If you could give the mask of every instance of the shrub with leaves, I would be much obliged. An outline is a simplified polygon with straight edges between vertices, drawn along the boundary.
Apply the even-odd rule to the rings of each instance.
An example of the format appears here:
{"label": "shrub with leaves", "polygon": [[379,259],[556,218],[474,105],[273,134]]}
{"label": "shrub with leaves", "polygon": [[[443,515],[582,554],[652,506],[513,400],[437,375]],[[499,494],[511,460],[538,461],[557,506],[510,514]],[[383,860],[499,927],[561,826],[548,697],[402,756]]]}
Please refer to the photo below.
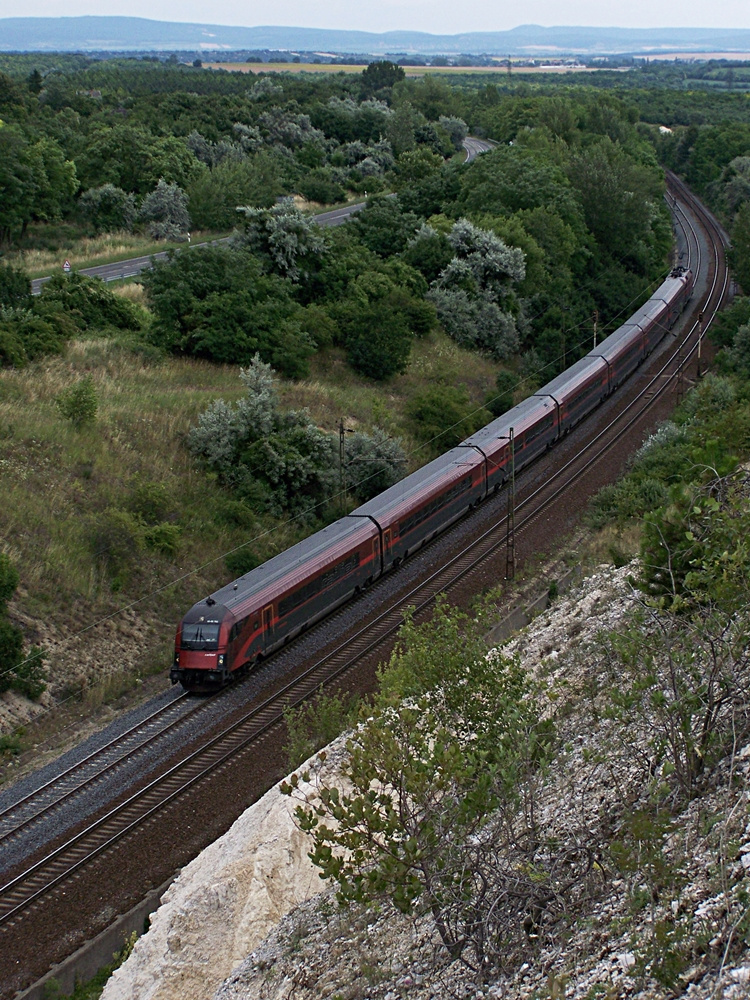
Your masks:
{"label": "shrub with leaves", "polygon": [[330,743],[343,732],[356,723],[359,700],[356,694],[330,693],[321,690],[313,700],[297,707],[285,710],[284,717],[287,729],[288,743],[284,748],[290,770],[296,768],[322,747]]}
{"label": "shrub with leaves", "polygon": [[85,219],[89,221],[97,233],[104,232],[112,232],[120,230],[131,231],[137,216],[135,195],[127,192],[111,183],[107,183],[96,188],[90,188],[81,195],[78,204],[79,210]]}
{"label": "shrub with leaves", "polygon": [[[312,861],[335,884],[340,901],[369,904],[386,896],[403,913],[430,913],[447,951],[481,972],[529,943],[524,928],[526,921],[539,925],[591,863],[586,851],[569,844],[544,844],[533,818],[533,783],[541,774],[552,747],[551,733],[541,724],[537,705],[527,678],[517,662],[495,651],[487,655],[475,626],[462,614],[451,615],[443,603],[432,621],[418,627],[409,618],[388,667],[381,672],[381,695],[348,743],[349,759],[343,770],[346,790],[322,786],[310,803],[297,806],[297,821],[313,838]],[[300,785],[296,774],[283,789],[290,794]]]}
{"label": "shrub with leaves", "polygon": [[719,602],[726,610],[745,607],[750,583],[750,483],[746,472],[741,470],[730,476],[715,478],[701,487],[683,486],[672,490],[671,504],[646,516],[642,537],[640,587],[666,607],[678,610]]}
{"label": "shrub with leaves", "polygon": [[42,287],[42,291],[33,310],[45,319],[61,312],[70,317],[78,328],[86,329],[110,325],[119,329],[136,330],[140,327],[139,315],[133,304],[120,296],[116,296],[100,279],[73,272],[69,274],[55,273]]}
{"label": "shrub with leaves", "polygon": [[290,197],[268,209],[247,207],[241,209],[245,217],[245,231],[235,236],[235,246],[246,247],[263,259],[269,271],[296,282],[302,278],[313,261],[326,252],[327,243],[321,230],[311,217],[303,215]]}
{"label": "shrub with leaves", "polygon": [[15,591],[19,581],[19,574],[12,562],[4,553],[0,553],[0,693],[12,689],[33,700],[37,700],[46,689],[46,672],[44,666],[45,653],[40,647],[31,647],[27,655],[23,656],[23,635],[21,629],[11,623],[8,617],[7,606]]}
{"label": "shrub with leaves", "polygon": [[732,750],[744,745],[750,733],[750,656],[747,645],[749,621],[747,600],[738,611],[725,607],[720,599],[711,604],[680,613],[642,603],[627,624],[602,639],[612,669],[608,713],[619,720],[629,745],[646,749],[632,759],[641,761],[643,778],[655,800],[690,800],[702,775]]}
{"label": "shrub with leaves", "polygon": [[84,426],[95,422],[98,405],[98,398],[92,375],[88,374],[58,395],[56,399],[57,406],[62,416],[69,420],[77,430]]}
{"label": "shrub with leaves", "polygon": [[[272,369],[256,355],[248,367],[239,370],[248,394],[233,405],[217,399],[204,412],[190,432],[188,442],[192,453],[204,461],[245,505],[259,513],[268,512],[277,515],[290,512],[309,521],[321,515],[322,509],[338,493],[340,477],[337,436],[323,431],[315,425],[306,411],[279,411]],[[360,433],[351,443],[349,483],[394,481],[400,477],[403,454],[399,446],[382,434],[372,438]]]}
{"label": "shrub with leaves", "polygon": [[412,424],[416,437],[428,447],[431,453],[437,455],[455,446],[475,431],[489,422],[492,416],[486,409],[473,406],[470,401],[468,392],[464,386],[435,385],[415,395],[407,407],[407,414]]}
{"label": "shrub with leaves", "polygon": [[8,307],[19,308],[24,308],[31,305],[31,284],[29,276],[22,268],[0,261],[0,308]]}
{"label": "shrub with leaves", "polygon": [[370,435],[357,432],[346,440],[346,477],[348,489],[363,502],[381,493],[403,477],[406,471],[406,455],[399,441],[392,439],[382,430],[377,429]]}
{"label": "shrub with leaves", "polygon": [[247,251],[225,246],[211,246],[171,255],[166,261],[157,262],[143,280],[155,320],[150,336],[153,342],[175,354],[183,353],[222,363],[248,364],[256,353],[289,377],[303,377],[307,372],[307,360],[316,348],[300,322],[303,312],[292,297],[292,285],[275,274],[264,274],[260,261]]}
{"label": "shrub with leaves", "polygon": [[77,430],[84,426],[95,422],[98,405],[98,398],[92,375],[88,374],[58,395],[56,399],[57,406],[62,416],[69,420]]}
{"label": "shrub with leaves", "polygon": [[158,181],[157,187],[145,197],[140,207],[139,216],[148,223],[149,234],[156,239],[178,239],[190,229],[190,217],[188,211],[188,196],[176,183],[167,183],[163,178]]}

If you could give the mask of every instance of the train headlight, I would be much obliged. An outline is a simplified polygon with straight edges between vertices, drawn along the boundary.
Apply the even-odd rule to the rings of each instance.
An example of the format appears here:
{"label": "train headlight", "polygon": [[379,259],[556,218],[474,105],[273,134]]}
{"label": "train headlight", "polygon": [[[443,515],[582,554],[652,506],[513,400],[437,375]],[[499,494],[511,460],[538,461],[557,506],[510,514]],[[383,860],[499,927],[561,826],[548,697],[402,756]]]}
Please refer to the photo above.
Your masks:
{"label": "train headlight", "polygon": [[218,665],[219,667],[223,667],[225,662],[225,655],[221,653],[218,657]]}

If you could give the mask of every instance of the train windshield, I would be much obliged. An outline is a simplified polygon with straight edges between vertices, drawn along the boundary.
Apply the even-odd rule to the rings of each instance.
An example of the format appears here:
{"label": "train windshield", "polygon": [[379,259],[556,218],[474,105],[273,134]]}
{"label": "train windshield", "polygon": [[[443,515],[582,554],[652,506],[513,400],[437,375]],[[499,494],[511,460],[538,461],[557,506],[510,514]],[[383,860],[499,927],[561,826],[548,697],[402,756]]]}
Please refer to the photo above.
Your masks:
{"label": "train windshield", "polygon": [[194,650],[205,650],[218,648],[219,631],[220,627],[219,623],[213,623],[197,622],[199,623],[183,624],[181,644],[183,649]]}

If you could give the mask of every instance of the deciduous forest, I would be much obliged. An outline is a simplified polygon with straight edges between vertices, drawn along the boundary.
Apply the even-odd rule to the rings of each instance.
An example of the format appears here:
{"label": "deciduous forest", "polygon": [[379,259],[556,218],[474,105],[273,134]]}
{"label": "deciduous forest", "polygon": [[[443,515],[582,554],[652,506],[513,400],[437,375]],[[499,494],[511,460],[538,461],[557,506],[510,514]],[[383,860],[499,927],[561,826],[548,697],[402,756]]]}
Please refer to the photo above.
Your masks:
{"label": "deciduous forest", "polygon": [[[33,57],[3,56],[0,81],[0,424],[3,556],[21,579],[16,599],[33,615],[63,620],[74,607],[90,616],[179,578],[159,599],[162,616],[174,615],[192,594],[245,570],[465,437],[572,363],[647,298],[672,265],[672,229],[664,195],[664,165],[680,173],[733,233],[732,265],[740,287],[750,287],[750,111],[744,94],[724,86],[718,69],[693,91],[673,68],[593,75],[584,82],[492,76],[408,78],[396,63],[375,62],[359,73],[237,73],[146,58]],[[166,248],[169,255],[135,281],[114,288],[76,272],[79,265]],[[718,363],[729,385],[747,370],[747,300],[739,298],[717,336],[725,350]],[[648,496],[665,499],[650,483],[597,508],[599,517],[640,514]],[[356,200],[364,206],[345,226],[320,227],[315,213]],[[461,142],[469,133],[491,141],[493,149],[467,164]],[[11,643],[2,654],[7,684],[20,651]],[[53,272],[39,295],[31,296],[29,278]],[[344,469],[339,456],[339,427],[349,432]],[[59,267],[67,256],[75,261],[71,275]]]}

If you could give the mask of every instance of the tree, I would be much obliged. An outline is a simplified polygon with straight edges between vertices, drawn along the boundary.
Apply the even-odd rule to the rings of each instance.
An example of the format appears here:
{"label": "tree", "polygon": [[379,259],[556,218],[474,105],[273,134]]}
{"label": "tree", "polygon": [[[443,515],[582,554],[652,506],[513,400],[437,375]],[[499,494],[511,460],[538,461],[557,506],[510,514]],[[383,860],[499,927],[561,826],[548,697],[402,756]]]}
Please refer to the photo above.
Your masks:
{"label": "tree", "polygon": [[85,147],[75,158],[81,187],[88,188],[108,183],[139,195],[146,195],[153,190],[160,180],[185,188],[198,168],[198,162],[183,139],[171,135],[155,136],[144,125],[126,124],[106,125],[98,121],[92,129]]}
{"label": "tree", "polygon": [[648,241],[656,205],[661,197],[660,182],[657,172],[637,163],[624,152],[620,146],[606,138],[572,155],[569,170],[569,177],[577,192],[587,225],[600,246],[609,252],[616,246],[619,255],[632,254],[639,241]]}
{"label": "tree", "polygon": [[90,188],[81,195],[78,204],[80,212],[93,226],[97,233],[122,230],[131,231],[136,220],[137,212],[134,195],[126,192],[112,184],[106,184],[96,188]]}
{"label": "tree", "polygon": [[433,283],[427,298],[436,306],[438,316],[447,333],[458,342],[474,348],[490,351],[501,361],[518,349],[518,337],[514,314],[518,309],[511,285],[524,279],[525,273],[524,255],[520,248],[510,248],[492,232],[478,228],[465,219],[460,219],[452,228],[447,238],[455,255]]}
{"label": "tree", "polygon": [[206,167],[195,174],[187,189],[189,211],[192,222],[196,227],[216,230],[229,229],[240,223],[239,206],[271,207],[283,190],[283,182],[274,152],[265,151],[256,155],[239,160],[226,158],[210,169]]}
{"label": "tree", "polygon": [[386,136],[397,158],[406,151],[414,149],[417,143],[415,133],[418,125],[425,120],[414,108],[410,102],[404,101],[389,118],[386,127]]}
{"label": "tree", "polygon": [[297,282],[302,279],[313,261],[325,253],[327,244],[319,226],[310,218],[302,214],[290,197],[268,209],[253,208],[246,205],[239,210],[246,216],[244,232],[235,237],[234,246],[244,247],[261,256],[268,271]]}
{"label": "tree", "polygon": [[43,85],[43,79],[41,74],[37,68],[34,68],[27,78],[27,85],[30,92],[38,95],[42,89]]}
{"label": "tree", "polygon": [[414,335],[426,332],[434,322],[434,313],[429,305],[412,295],[404,288],[398,285],[386,274],[370,271],[360,274],[350,285],[348,297],[332,310],[342,332],[350,365],[369,378],[384,380],[406,371]]}
{"label": "tree", "polygon": [[455,207],[456,214],[490,213],[504,217],[521,210],[545,207],[555,212],[578,232],[582,232],[581,221],[581,210],[577,203],[570,181],[559,164],[544,152],[528,149],[518,145],[498,147],[478,158],[467,167],[461,176],[461,188]]}
{"label": "tree", "polygon": [[411,239],[402,253],[402,259],[421,273],[429,283],[435,281],[454,257],[453,249],[446,235],[424,224]]}
{"label": "tree", "polygon": [[732,245],[727,255],[732,273],[744,291],[750,290],[750,202],[745,202],[738,210],[732,230]]}
{"label": "tree", "polygon": [[33,217],[42,220],[56,220],[60,218],[63,210],[70,205],[79,185],[74,162],[67,159],[58,143],[52,139],[42,138],[29,147],[29,157],[34,175],[34,190]]}
{"label": "tree", "polygon": [[455,149],[460,150],[468,133],[468,127],[465,121],[461,118],[450,116],[440,115],[439,120],[439,124],[448,134]]}
{"label": "tree", "polygon": [[21,268],[0,260],[0,307],[25,308],[31,306],[31,283],[28,274]]}
{"label": "tree", "polygon": [[354,369],[367,377],[380,381],[386,380],[406,370],[411,350],[412,334],[405,317],[394,311],[398,304],[398,297],[395,293],[372,304],[355,316],[351,314],[342,324],[347,327],[347,346],[349,362]]}
{"label": "tree", "polygon": [[362,72],[362,88],[364,94],[370,96],[377,92],[391,87],[397,82],[405,79],[405,70],[396,64],[386,60],[371,62]]}
{"label": "tree", "polygon": [[36,188],[33,170],[28,151],[28,144],[20,130],[10,125],[3,125],[0,129],[0,244],[9,242],[16,236],[22,233],[33,216],[33,207]]}
{"label": "tree", "polygon": [[248,364],[256,353],[289,377],[298,378],[307,374],[308,357],[315,351],[314,343],[301,326],[302,311],[291,295],[291,284],[274,274],[263,274],[261,263],[247,251],[229,246],[209,246],[175,254],[165,261],[159,261],[143,280],[156,321],[150,333],[152,341],[169,351],[206,358],[221,363]]}
{"label": "tree", "polygon": [[420,226],[420,220],[415,214],[402,212],[398,198],[390,197],[379,197],[370,201],[364,211],[360,212],[355,222],[350,224],[361,242],[370,250],[382,257],[387,258],[404,250]]}
{"label": "tree", "polygon": [[290,512],[308,521],[314,521],[320,510],[335,493],[337,481],[336,443],[334,436],[319,430],[305,411],[282,411],[278,408],[272,369],[256,355],[247,368],[239,370],[248,395],[233,405],[218,399],[202,414],[197,425],[190,432],[189,445],[192,452],[214,470],[237,497],[259,512],[269,512],[277,516]]}
{"label": "tree", "polygon": [[365,502],[387,489],[404,476],[406,469],[406,456],[399,441],[391,438],[382,430],[376,429],[371,436],[357,431],[346,441],[346,475],[348,488],[360,501]]}
{"label": "tree", "polygon": [[141,205],[139,215],[149,223],[148,229],[151,236],[156,239],[178,239],[190,228],[190,218],[187,207],[188,198],[185,192],[176,184],[166,182],[162,177],[154,190],[145,197]]}
{"label": "tree", "polygon": [[[540,837],[530,833],[534,822],[531,787],[549,751],[551,734],[543,729],[529,684],[518,664],[495,651],[488,655],[464,615],[449,616],[446,605],[439,605],[432,621],[417,627],[408,619],[387,669],[381,673],[382,693],[348,742],[348,758],[343,770],[345,789],[323,786],[295,811],[298,823],[314,840],[310,856],[324,878],[334,881],[339,901],[371,904],[387,897],[401,913],[430,913],[448,953],[469,963],[480,975],[502,950],[529,945],[523,929],[525,920],[540,920],[573,870],[586,866],[586,859],[575,860],[569,845],[542,846]],[[291,795],[306,776],[295,775],[281,790]]]}

